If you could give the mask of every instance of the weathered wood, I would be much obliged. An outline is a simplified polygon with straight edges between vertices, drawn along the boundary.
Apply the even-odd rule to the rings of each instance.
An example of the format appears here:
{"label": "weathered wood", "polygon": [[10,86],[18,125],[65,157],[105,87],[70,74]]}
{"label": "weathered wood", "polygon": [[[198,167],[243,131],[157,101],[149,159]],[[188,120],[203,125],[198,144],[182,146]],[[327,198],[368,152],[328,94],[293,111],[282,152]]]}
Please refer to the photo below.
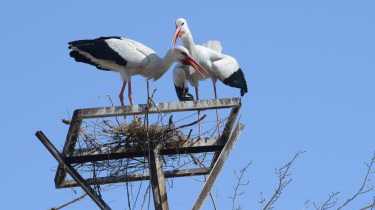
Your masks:
{"label": "weathered wood", "polygon": [[[72,118],[68,132],[62,154],[64,156],[66,156],[73,151],[79,135],[80,128],[82,123],[82,119],[78,119],[77,115],[77,111],[76,110],[73,114]],[[64,172],[63,166],[59,163],[58,168],[55,177],[55,185],[61,185],[61,183],[65,180],[66,176],[66,172]]]}
{"label": "weathered wood", "polygon": [[160,153],[160,146],[153,147],[152,143],[151,145],[150,154],[148,160],[149,160],[150,182],[152,189],[154,201],[154,206],[156,210],[167,210],[169,209],[167,199],[167,195],[164,175],[162,161],[162,157]]}
{"label": "weathered wood", "polygon": [[227,159],[237,140],[241,132],[244,127],[241,123],[237,123],[237,124],[229,139],[225,145],[217,160],[212,169],[210,174],[205,183],[202,190],[195,203],[192,209],[195,210],[200,210],[203,205],[209,193],[210,193],[214,183],[216,180]]}
{"label": "weathered wood", "polygon": [[[221,136],[217,141],[217,143],[225,144],[228,140],[234,124],[236,120],[239,113],[241,107],[233,107],[231,111],[228,119],[224,128],[223,132]],[[220,153],[221,152],[215,152],[215,153],[212,159],[210,167],[212,168],[216,161]]]}
{"label": "weathered wood", "polygon": [[85,182],[85,181],[77,171],[69,164],[68,164],[62,156],[54,146],[48,139],[44,134],[42,131],[37,131],[36,134],[35,134],[42,143],[48,150],[59,163],[63,166],[65,171],[71,176],[92,199],[98,206],[100,209],[105,210],[109,210],[111,209],[101,198],[91,187],[90,185]]}
{"label": "weathered wood", "polygon": [[[200,110],[228,108],[233,107],[225,127],[221,138],[217,140],[212,139],[208,139],[207,142],[201,141],[194,144],[188,141],[179,149],[166,147],[160,151],[160,155],[180,154],[204,152],[216,152],[212,161],[212,165],[208,169],[204,168],[180,170],[168,171],[164,172],[164,178],[178,177],[208,174],[218,158],[219,152],[224,146],[228,139],[241,106],[241,98],[209,100],[183,102],[161,103],[151,106],[147,112],[151,114],[171,112],[194,111]],[[74,112],[62,155],[65,161],[74,162],[84,162],[90,160],[104,160],[121,158],[125,158],[132,155],[140,155],[144,156],[144,151],[135,150],[120,148],[107,148],[100,151],[96,150],[74,150],[83,119],[92,118],[123,116],[137,114],[145,114],[145,109],[146,105],[133,105],[135,106],[115,107],[106,107],[83,109],[79,109]],[[85,179],[87,185],[98,184],[105,184],[132,181],[150,180],[149,174],[134,174],[132,175],[123,175],[115,177],[104,177],[93,179]],[[60,164],[56,173],[55,182],[56,188],[75,187],[80,186],[80,183],[74,180],[64,181],[67,173],[64,169],[64,165]],[[85,158],[80,156],[90,155]],[[108,151],[112,154],[108,156]],[[188,148],[190,146],[193,148]]]}
{"label": "weathered wood", "polygon": [[[109,145],[111,146],[103,146],[99,148],[88,148],[76,149],[73,151],[71,156],[82,156],[87,155],[106,154],[116,152],[132,152],[140,150],[140,148],[136,147],[128,147],[123,145],[119,146],[113,146]],[[218,145],[220,144],[216,143],[217,139],[213,138],[204,138],[206,139],[192,140],[188,140],[184,141],[182,145],[177,145],[173,142],[174,143],[167,143],[163,144],[163,146],[162,150],[174,149],[181,148],[193,147],[208,146]]]}
{"label": "weathered wood", "polygon": [[[95,161],[110,160],[127,158],[142,157],[148,157],[148,151],[143,148],[137,147],[130,147],[122,145],[118,147],[110,146],[100,148],[84,149],[80,149],[74,150],[73,155],[66,158],[69,163],[81,163]],[[224,144],[215,143],[218,140],[211,138],[200,140],[189,140],[185,142],[182,146],[172,145],[174,144],[166,145],[160,149],[161,155],[169,155],[186,154],[206,152],[214,152],[219,151],[223,148]]]}
{"label": "weathered wood", "polygon": [[[241,106],[241,98],[225,98],[223,99],[200,100],[194,101],[174,102],[158,103],[154,105],[152,103],[149,107],[148,112],[149,114],[158,113],[173,112],[194,111],[199,110],[220,109],[233,107],[237,107]],[[107,117],[122,116],[141,114],[145,114],[146,110],[146,104],[139,104],[141,105],[125,106],[104,107],[92,108],[80,109],[76,110],[80,119],[95,118]]]}
{"label": "weathered wood", "polygon": [[[151,179],[148,173],[145,174],[123,175],[118,176],[114,177],[99,177],[94,179],[90,178],[85,180],[88,184],[92,185],[97,184],[99,185],[116,183],[125,182],[140,181],[147,180]],[[206,168],[194,168],[192,169],[175,170],[169,171],[165,171],[164,173],[164,177],[167,178],[172,178],[190,176],[206,175],[210,173],[210,170]],[[75,180],[67,180],[62,183],[58,188],[64,188],[77,187],[79,186]]]}
{"label": "weathered wood", "polygon": [[[79,109],[75,110],[68,133],[64,148],[62,155],[65,156],[70,156],[73,154],[80,128],[81,128],[82,119],[91,118],[122,116],[145,113],[146,104],[141,105],[127,106],[105,107],[93,108]],[[233,107],[241,107],[241,98],[226,98],[224,99],[200,100],[196,101],[173,102],[165,103],[158,103],[154,105],[150,105],[148,113],[176,112],[189,111],[201,110],[214,109],[219,109]],[[55,183],[56,187],[61,186],[66,177],[66,173],[63,168],[59,163],[56,174],[55,179]]]}

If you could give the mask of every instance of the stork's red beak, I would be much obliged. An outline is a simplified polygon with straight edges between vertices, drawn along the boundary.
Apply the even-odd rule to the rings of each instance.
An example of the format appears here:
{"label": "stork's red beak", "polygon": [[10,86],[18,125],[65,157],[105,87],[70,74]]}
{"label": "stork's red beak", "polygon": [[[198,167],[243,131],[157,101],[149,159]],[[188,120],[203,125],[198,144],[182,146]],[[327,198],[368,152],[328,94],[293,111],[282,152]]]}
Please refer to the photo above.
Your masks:
{"label": "stork's red beak", "polygon": [[198,70],[198,67],[205,71],[207,73],[208,73],[207,70],[206,70],[193,59],[194,58],[189,57],[183,60],[180,61],[183,63],[183,64],[192,66],[195,70],[196,71],[203,77],[205,77],[203,73],[202,75],[202,72]]}
{"label": "stork's red beak", "polygon": [[180,38],[181,38],[185,32],[180,28],[182,27],[177,27],[176,25],[176,29],[174,35],[172,39],[172,44],[171,42],[172,48],[172,49],[174,48],[179,37]]}

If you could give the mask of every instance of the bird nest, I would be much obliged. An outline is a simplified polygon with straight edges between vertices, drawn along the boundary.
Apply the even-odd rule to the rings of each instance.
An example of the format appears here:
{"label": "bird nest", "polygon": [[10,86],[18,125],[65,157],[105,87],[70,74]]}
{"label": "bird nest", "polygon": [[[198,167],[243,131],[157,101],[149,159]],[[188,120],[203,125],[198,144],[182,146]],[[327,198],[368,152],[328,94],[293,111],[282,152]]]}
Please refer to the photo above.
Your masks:
{"label": "bird nest", "polygon": [[100,134],[104,137],[108,139],[111,144],[123,144],[129,147],[146,147],[151,140],[155,144],[180,146],[185,142],[186,138],[184,134],[181,130],[176,129],[174,125],[159,126],[159,125],[155,123],[148,126],[141,122],[141,120],[136,120],[129,124],[113,124],[107,120],[103,120],[102,123],[106,127],[102,127]]}
{"label": "bird nest", "polygon": [[[191,134],[193,129],[205,116],[203,116],[200,120],[181,125],[176,126],[172,119],[172,115],[170,115],[168,123],[163,123],[159,120],[151,124],[147,123],[144,117],[139,117],[131,123],[124,123],[120,122],[120,118],[110,119],[98,119],[94,121],[84,121],[81,127],[80,133],[75,150],[99,152],[104,153],[110,153],[113,151],[121,151],[126,152],[129,150],[144,151],[145,155],[141,157],[137,157],[80,163],[75,164],[74,167],[85,177],[89,178],[102,177],[112,177],[131,174],[148,173],[149,164],[148,166],[147,152],[150,147],[150,143],[161,148],[179,148],[189,140],[199,141],[197,136]],[[179,154],[177,155],[163,155],[163,168],[169,170],[174,170],[178,169],[199,167],[206,162],[207,154]],[[207,159],[207,164],[210,162]]]}

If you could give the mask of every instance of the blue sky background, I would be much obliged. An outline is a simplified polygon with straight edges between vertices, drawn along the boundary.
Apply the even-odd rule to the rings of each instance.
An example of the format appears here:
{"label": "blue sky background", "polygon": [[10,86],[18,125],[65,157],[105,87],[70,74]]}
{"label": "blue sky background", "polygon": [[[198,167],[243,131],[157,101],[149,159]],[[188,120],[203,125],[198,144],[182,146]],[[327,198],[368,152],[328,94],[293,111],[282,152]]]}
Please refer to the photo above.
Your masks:
{"label": "blue sky background", "polygon": [[[0,79],[1,101],[2,158],[0,209],[46,209],[63,204],[80,195],[69,189],[55,190],[53,181],[56,162],[34,135],[35,131],[42,129],[58,148],[62,148],[68,127],[60,122],[76,109],[109,105],[104,94],[112,95],[118,105],[117,95],[121,87],[120,76],[115,73],[100,71],[91,66],[77,63],[68,56],[67,41],[113,35],[134,39],[149,46],[162,55],[169,49],[176,17],[186,17],[197,44],[201,44],[210,39],[222,40],[224,48],[223,52],[237,58],[245,74],[250,92],[243,98],[242,121],[246,126],[215,186],[219,196],[218,209],[229,209],[234,178],[233,169],[239,169],[252,159],[252,164],[246,176],[250,183],[242,189],[246,192],[237,202],[247,209],[259,209],[260,191],[269,199],[278,182],[273,169],[281,166],[289,161],[298,149],[308,151],[296,161],[292,169],[293,181],[276,204],[276,209],[302,209],[305,198],[321,203],[331,191],[341,191],[339,202],[343,202],[359,188],[366,171],[364,163],[369,161],[375,148],[375,96],[375,56],[374,1],[321,0],[309,1],[286,0],[248,1],[171,1],[163,3],[159,1],[148,2],[140,1],[13,1],[0,2],[1,75]],[[190,209],[201,185],[182,179],[175,181],[175,187],[169,195],[170,209]],[[157,102],[177,101],[172,82],[172,70],[158,81],[151,84],[152,88],[158,88]],[[135,103],[144,103],[146,92],[144,78],[134,76],[133,83]],[[125,191],[117,190],[111,194],[113,209],[124,209]],[[374,191],[352,203],[348,209],[357,209],[371,203]],[[238,97],[239,91],[220,84],[218,86],[219,97]],[[208,81],[201,84],[201,99],[213,98],[212,84]],[[93,202],[88,198],[66,209],[95,209]],[[205,209],[213,209],[208,200]]]}

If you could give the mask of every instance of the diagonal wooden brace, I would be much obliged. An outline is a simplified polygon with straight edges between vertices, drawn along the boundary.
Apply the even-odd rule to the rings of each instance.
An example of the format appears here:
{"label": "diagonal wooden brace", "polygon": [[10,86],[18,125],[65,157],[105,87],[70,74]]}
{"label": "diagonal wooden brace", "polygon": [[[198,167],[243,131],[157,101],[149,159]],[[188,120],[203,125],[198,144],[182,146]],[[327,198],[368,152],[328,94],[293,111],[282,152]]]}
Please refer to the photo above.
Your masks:
{"label": "diagonal wooden brace", "polygon": [[101,198],[91,187],[89,184],[87,184],[80,174],[68,163],[66,161],[51,142],[47,138],[42,131],[37,131],[36,134],[35,134],[42,143],[48,150],[64,169],[81,187],[92,199],[98,206],[100,209],[105,210],[109,210],[111,209]]}

